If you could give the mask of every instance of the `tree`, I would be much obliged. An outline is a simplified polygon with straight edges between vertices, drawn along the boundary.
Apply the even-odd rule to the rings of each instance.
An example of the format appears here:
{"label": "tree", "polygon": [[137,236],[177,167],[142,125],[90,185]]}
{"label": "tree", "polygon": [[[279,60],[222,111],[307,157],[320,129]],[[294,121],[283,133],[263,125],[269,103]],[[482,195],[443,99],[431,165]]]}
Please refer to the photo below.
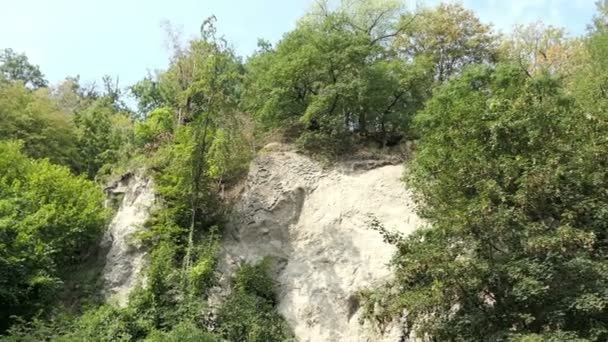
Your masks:
{"label": "tree", "polygon": [[192,83],[188,84],[186,88],[180,97],[185,100],[185,106],[181,112],[184,117],[188,117],[192,120],[191,131],[193,142],[190,160],[191,164],[189,181],[190,189],[190,205],[191,217],[188,232],[187,246],[183,264],[184,273],[189,273],[193,263],[193,249],[195,232],[207,228],[205,216],[211,217],[213,213],[209,211],[209,190],[209,152],[219,129],[232,119],[237,108],[241,71],[240,65],[225,40],[217,35],[215,23],[216,17],[211,17],[204,21],[201,27],[201,39],[193,41],[190,46],[190,53],[177,58],[176,65],[180,71],[184,64],[192,67],[191,71]]}
{"label": "tree", "polygon": [[424,8],[415,13],[405,14],[401,19],[400,26],[402,30],[397,36],[394,42],[395,47],[403,58],[410,59],[415,57],[424,56],[433,61],[435,68],[435,78],[440,82],[446,80],[451,76],[458,73],[467,65],[493,62],[496,58],[498,43],[497,35],[493,32],[491,26],[481,23],[472,11],[464,9],[461,4],[447,4],[443,3],[434,8]]}
{"label": "tree", "polygon": [[123,153],[126,153],[133,139],[132,134],[132,121],[129,115],[117,112],[109,98],[103,97],[93,102],[81,112],[76,114],[77,135],[80,158],[79,170],[83,173],[87,174],[89,178],[93,179],[104,165],[107,166],[121,159]]}
{"label": "tree", "polygon": [[124,95],[124,91],[119,86],[119,77],[114,78],[109,75],[102,76],[103,87],[104,91],[100,94],[108,104],[117,112],[127,113],[131,114],[131,110],[126,104],[123,100]]}
{"label": "tree", "polygon": [[544,25],[541,21],[524,26],[525,25],[519,25],[514,28],[513,32],[503,43],[501,47],[502,53],[509,60],[520,65],[522,69],[530,75],[545,71],[566,76],[572,69],[570,64],[578,46],[577,41],[570,40],[563,29]]}
{"label": "tree", "polygon": [[422,136],[407,178],[420,197],[421,213],[428,221],[430,226],[397,243],[399,251],[395,259],[397,296],[388,294],[383,303],[390,313],[407,309],[410,328],[415,327],[418,335],[438,340],[517,340],[602,341],[608,337],[608,298],[605,290],[608,286],[607,247],[606,243],[608,200],[606,195],[608,155],[606,150],[608,126],[581,113],[571,98],[565,94],[558,81],[545,73],[531,78],[518,66],[500,65],[495,68],[476,65],[438,89],[416,121]]}
{"label": "tree", "polygon": [[63,267],[79,262],[93,244],[100,238],[107,215],[103,209],[103,195],[97,186],[81,177],[74,177],[67,168],[54,165],[47,160],[32,160],[21,152],[22,145],[17,142],[0,142],[0,228],[0,329],[5,330],[12,321],[12,315],[28,318],[53,302],[61,284],[59,273]]}
{"label": "tree", "polygon": [[309,13],[304,17],[303,21],[307,21],[313,23],[318,23],[331,16],[336,15],[343,17],[351,30],[370,36],[373,43],[383,43],[395,37],[402,29],[399,25],[400,16],[405,12],[405,6],[403,1],[399,0],[344,0],[336,2],[331,2],[327,0],[321,0],[316,2]]}
{"label": "tree", "polygon": [[[175,301],[172,305],[182,308],[192,304],[188,301],[202,292],[191,284],[197,279],[205,278],[211,259],[197,252],[196,243],[209,237],[220,222],[222,212],[219,204],[218,193],[221,183],[246,168],[250,149],[244,142],[239,127],[238,103],[242,86],[242,65],[224,39],[216,33],[215,18],[211,17],[201,26],[201,38],[190,41],[186,47],[180,47],[174,52],[169,69],[156,75],[154,88],[160,92],[164,106],[152,109],[145,120],[135,123],[136,143],[144,146],[153,166],[158,193],[168,208],[151,226],[148,238],[155,247],[161,242],[170,245],[175,254],[173,261],[181,260],[180,268],[170,262],[168,268],[176,267],[180,285],[170,282],[164,286],[180,293],[181,300]],[[146,102],[149,109],[155,107]],[[164,279],[157,282],[164,285]]]}
{"label": "tree", "polygon": [[79,76],[74,77],[67,77],[61,82],[55,86],[51,87],[50,96],[51,100],[59,107],[62,112],[70,115],[74,115],[83,110],[95,100],[99,98],[99,95],[95,89],[94,84],[86,86],[81,85]]}
{"label": "tree", "polygon": [[148,76],[131,87],[130,90],[133,96],[137,99],[138,105],[139,115],[144,118],[152,111],[165,105],[170,105],[171,103],[164,97],[160,88],[159,81],[156,81],[152,75],[148,75]]}
{"label": "tree", "polygon": [[31,89],[46,87],[48,83],[44,78],[44,76],[38,66],[30,64],[26,55],[16,53],[11,49],[0,50],[0,74],[4,79],[12,82],[19,81],[23,82],[25,86]]}
{"label": "tree", "polygon": [[389,2],[383,7],[374,2],[367,1],[345,2],[336,10],[329,10],[324,3],[298,24],[297,28],[285,36],[274,49],[264,49],[247,62],[248,75],[246,83],[245,106],[264,127],[300,125],[306,129],[299,139],[303,145],[314,151],[332,151],[342,153],[352,145],[348,142],[356,132],[361,136],[379,136],[379,141],[385,144],[391,135],[398,136],[406,133],[408,120],[424,101],[430,82],[430,69],[422,58],[406,61],[397,57],[386,42],[400,30],[395,25],[401,10],[397,2]]}
{"label": "tree", "polygon": [[0,140],[13,139],[23,140],[23,151],[29,156],[36,158],[48,158],[55,163],[68,166],[74,170],[78,169],[78,161],[74,122],[69,114],[63,113],[49,98],[48,93],[44,88],[32,92],[19,83],[15,83],[0,87]]}
{"label": "tree", "polygon": [[592,25],[589,29],[589,34],[583,42],[572,68],[569,88],[574,94],[581,105],[588,114],[593,116],[598,120],[605,122],[608,111],[608,5],[598,2],[598,12],[595,17]]}
{"label": "tree", "polygon": [[141,146],[145,146],[149,144],[154,144],[158,142],[166,141],[173,133],[175,127],[174,116],[170,108],[160,107],[151,111],[146,120],[136,122],[134,128],[135,139],[137,144]]}

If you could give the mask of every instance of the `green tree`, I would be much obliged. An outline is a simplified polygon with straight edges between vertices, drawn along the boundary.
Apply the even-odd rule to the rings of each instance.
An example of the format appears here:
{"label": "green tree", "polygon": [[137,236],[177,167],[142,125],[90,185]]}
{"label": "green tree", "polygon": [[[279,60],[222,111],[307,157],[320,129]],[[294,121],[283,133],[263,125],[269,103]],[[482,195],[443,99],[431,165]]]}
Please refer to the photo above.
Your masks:
{"label": "green tree", "polygon": [[388,136],[406,133],[408,120],[424,101],[432,75],[428,63],[424,63],[424,59],[400,59],[389,46],[388,41],[400,32],[397,22],[402,11],[398,2],[387,2],[382,7],[378,1],[345,1],[336,9],[328,9],[324,3],[301,21],[295,30],[287,34],[274,49],[263,49],[247,62],[247,80],[245,106],[264,127],[300,125],[306,129],[300,141],[314,149],[334,149],[339,152],[350,146],[349,141],[354,132],[364,136],[379,135],[381,141],[386,142]]}
{"label": "green tree", "polygon": [[[219,181],[232,173],[235,163],[240,157],[247,153],[236,140],[230,140],[239,136],[236,113],[242,74],[241,64],[227,44],[215,31],[214,18],[210,18],[202,27],[202,36],[175,52],[168,70],[157,75],[158,88],[172,95],[165,105],[151,110],[146,119],[137,123],[135,130],[137,142],[147,147],[144,152],[149,159],[148,163],[154,174],[156,190],[162,207],[147,224],[148,228],[140,237],[150,248],[151,261],[148,269],[146,285],[139,294],[131,299],[134,312],[146,318],[147,324],[154,329],[164,330],[186,320],[200,321],[207,289],[213,282],[219,238],[218,231],[223,221],[223,209],[218,197]],[[151,334],[155,338],[181,335],[184,330]]]}
{"label": "green tree", "polygon": [[399,25],[402,29],[394,40],[394,46],[405,59],[423,56],[429,59],[434,63],[435,77],[440,82],[446,80],[452,75],[458,73],[465,67],[472,64],[493,62],[496,58],[498,43],[497,35],[493,32],[491,26],[481,23],[472,11],[465,9],[461,4],[447,4],[443,3],[433,8],[424,8],[414,13],[404,14]]}
{"label": "green tree", "polygon": [[132,134],[132,121],[127,114],[116,112],[112,105],[107,98],[103,97],[92,103],[81,112],[77,113],[75,118],[77,129],[77,135],[80,158],[80,170],[93,180],[104,165],[108,166],[118,161],[127,152],[133,139]]}
{"label": "green tree", "polygon": [[572,69],[572,75],[569,87],[581,105],[587,112],[598,120],[605,122],[608,111],[608,5],[598,2],[598,12],[594,19],[593,24],[590,28],[589,34],[586,38]]}
{"label": "green tree", "polygon": [[178,123],[185,118],[192,121],[188,128],[192,139],[192,146],[188,182],[190,187],[189,191],[191,219],[189,225],[186,251],[183,264],[184,274],[188,274],[193,265],[194,253],[193,255],[195,233],[209,227],[206,223],[213,214],[209,204],[215,202],[210,194],[209,159],[209,151],[216,137],[219,128],[224,127],[233,118],[237,108],[241,75],[241,67],[232,50],[224,39],[216,34],[215,17],[210,17],[204,21],[201,27],[201,39],[192,41],[188,55],[179,56],[175,64],[180,71],[183,65],[191,66],[192,83],[188,85],[180,95],[183,107],[179,108],[180,117]]}
{"label": "green tree", "polygon": [[44,78],[44,76],[38,66],[31,64],[25,54],[16,53],[11,49],[0,50],[0,74],[4,79],[12,82],[21,81],[27,87],[31,89],[46,87],[48,83]]}
{"label": "green tree", "polygon": [[139,115],[144,118],[146,118],[150,112],[165,105],[171,105],[171,102],[164,98],[161,88],[160,82],[155,79],[152,75],[148,75],[147,77],[133,85],[130,89],[131,94],[137,99]]}
{"label": "green tree", "polygon": [[579,44],[576,40],[572,40],[568,38],[564,29],[545,25],[541,21],[524,26],[520,25],[516,26],[510,36],[505,39],[501,47],[502,54],[506,59],[514,62],[520,65],[522,69],[531,75],[546,71],[564,76],[571,71],[570,62]]}
{"label": "green tree", "polygon": [[608,274],[606,234],[608,209],[606,135],[608,126],[580,112],[555,79],[545,74],[530,78],[519,66],[501,65],[495,68],[484,66],[472,67],[439,89],[415,122],[422,137],[409,173],[409,184],[418,191],[422,213],[430,226],[397,243],[399,251],[395,259],[397,296],[388,295],[383,304],[390,313],[407,309],[409,324],[422,336],[438,340],[551,340],[602,341],[608,337]]}
{"label": "green tree", "polygon": [[54,165],[47,160],[34,160],[27,157],[21,152],[21,144],[13,142],[0,142],[0,206],[0,308],[1,330],[6,329],[11,322],[10,316],[14,315],[27,317],[46,308],[55,298],[54,296],[61,287],[61,279],[57,276],[64,266],[76,263],[87,253],[87,249],[99,239],[107,216],[103,209],[103,196],[100,189],[94,184],[80,177],[73,176],[67,168]]}
{"label": "green tree", "polygon": [[171,137],[172,134],[175,127],[174,116],[170,108],[160,107],[160,108],[153,109],[145,120],[137,122],[134,127],[134,131],[136,143],[140,145],[152,144],[156,142],[166,140]]}
{"label": "green tree", "polygon": [[48,158],[55,163],[70,166],[73,170],[77,170],[77,142],[74,136],[75,126],[71,116],[63,112],[49,99],[48,94],[43,88],[32,92],[24,87],[22,83],[19,82],[0,87],[0,140],[17,139],[24,141],[23,151],[28,155],[35,158]]}
{"label": "green tree", "polygon": [[82,85],[80,81],[80,76],[68,77],[64,80],[55,86],[51,87],[49,96],[63,112],[70,115],[74,115],[83,110],[95,100],[99,98],[99,95],[95,89],[94,84],[86,85]]}

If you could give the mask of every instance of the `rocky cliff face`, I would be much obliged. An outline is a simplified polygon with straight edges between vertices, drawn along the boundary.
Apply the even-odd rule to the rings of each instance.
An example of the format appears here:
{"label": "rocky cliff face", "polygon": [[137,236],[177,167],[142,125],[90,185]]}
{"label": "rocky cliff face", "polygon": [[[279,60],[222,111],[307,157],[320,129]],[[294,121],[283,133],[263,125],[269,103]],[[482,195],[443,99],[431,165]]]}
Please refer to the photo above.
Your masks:
{"label": "rocky cliff face", "polygon": [[398,322],[382,334],[366,324],[361,326],[357,291],[387,280],[391,275],[387,265],[395,248],[385,243],[378,232],[370,229],[371,216],[376,217],[386,228],[408,234],[422,223],[414,212],[412,200],[400,179],[403,169],[402,165],[371,165],[369,171],[353,165],[325,170],[317,163],[292,151],[263,153],[253,161],[244,191],[235,207],[234,218],[227,231],[220,267],[224,284],[241,262],[257,262],[266,256],[273,256],[279,265],[277,271],[279,310],[292,327],[299,341],[399,341],[401,337]]}
{"label": "rocky cliff face", "polygon": [[119,207],[102,240],[102,247],[107,250],[106,263],[103,272],[103,279],[104,283],[103,292],[108,300],[122,306],[126,305],[130,291],[135,287],[140,278],[140,274],[146,263],[146,252],[134,240],[134,234],[142,228],[144,223],[149,217],[155,198],[151,179],[135,174],[130,173],[125,175],[118,181],[105,190],[109,201],[118,203]]}
{"label": "rocky cliff face", "polygon": [[[395,322],[382,333],[368,323],[361,324],[357,293],[361,290],[387,281],[391,274],[388,264],[394,252],[394,247],[383,242],[382,235],[370,228],[372,217],[377,218],[387,229],[407,234],[421,225],[422,221],[416,216],[410,195],[400,180],[404,166],[380,161],[343,164],[327,170],[314,161],[292,151],[280,150],[275,152],[263,151],[252,163],[245,187],[234,208],[232,219],[226,230],[219,266],[221,287],[215,288],[210,299],[212,305],[221,301],[230,287],[230,280],[238,266],[244,262],[254,263],[270,255],[277,264],[275,277],[278,284],[278,310],[287,319],[299,341],[403,341],[399,322]],[[148,218],[155,202],[152,180],[136,174],[128,174],[106,189],[109,199],[119,206],[101,244],[108,250],[103,276],[104,292],[109,301],[125,306],[131,290],[142,280],[141,275],[146,263],[146,253],[132,239]]]}

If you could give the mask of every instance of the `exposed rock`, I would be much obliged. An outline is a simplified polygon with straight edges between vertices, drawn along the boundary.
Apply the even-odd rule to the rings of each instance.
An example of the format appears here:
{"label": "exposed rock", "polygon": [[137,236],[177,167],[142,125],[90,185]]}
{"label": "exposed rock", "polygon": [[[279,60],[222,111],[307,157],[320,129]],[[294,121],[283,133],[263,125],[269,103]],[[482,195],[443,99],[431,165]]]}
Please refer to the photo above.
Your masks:
{"label": "exposed rock", "polygon": [[129,293],[137,284],[140,280],[140,274],[146,263],[146,251],[136,244],[133,238],[149,217],[155,199],[152,180],[137,174],[129,173],[123,176],[115,183],[105,189],[109,202],[120,202],[118,209],[107,230],[102,240],[102,247],[108,250],[106,257],[106,262],[103,272],[103,279],[104,283],[103,292],[108,300],[123,306],[127,304]]}
{"label": "exposed rock", "polygon": [[375,161],[358,166],[336,167],[326,171],[317,163],[304,156],[272,146],[252,162],[245,190],[235,206],[234,218],[228,228],[220,263],[224,289],[214,289],[210,303],[219,301],[218,297],[225,296],[229,277],[241,262],[256,262],[267,256],[272,256],[282,261],[276,275],[278,283],[278,309],[292,327],[299,341],[401,341],[400,323],[396,321],[383,335],[368,324],[361,325],[357,292],[362,289],[384,282],[391,276],[388,264],[394,252],[394,247],[385,243],[379,233],[369,228],[372,214],[387,228],[407,234],[423,223],[414,212],[410,195],[400,180],[404,166]]}

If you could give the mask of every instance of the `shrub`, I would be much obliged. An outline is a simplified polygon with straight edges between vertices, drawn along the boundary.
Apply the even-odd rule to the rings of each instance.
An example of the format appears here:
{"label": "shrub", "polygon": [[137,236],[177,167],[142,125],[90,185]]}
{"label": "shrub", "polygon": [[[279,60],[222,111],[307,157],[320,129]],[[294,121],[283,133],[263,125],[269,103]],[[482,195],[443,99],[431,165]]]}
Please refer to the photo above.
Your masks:
{"label": "shrub", "polygon": [[233,341],[264,342],[289,340],[292,335],[284,319],[276,312],[275,303],[275,285],[269,274],[271,263],[271,259],[264,259],[261,263],[254,265],[244,264],[236,274],[233,293],[223,305],[220,310],[218,317],[219,331],[226,340]]}

